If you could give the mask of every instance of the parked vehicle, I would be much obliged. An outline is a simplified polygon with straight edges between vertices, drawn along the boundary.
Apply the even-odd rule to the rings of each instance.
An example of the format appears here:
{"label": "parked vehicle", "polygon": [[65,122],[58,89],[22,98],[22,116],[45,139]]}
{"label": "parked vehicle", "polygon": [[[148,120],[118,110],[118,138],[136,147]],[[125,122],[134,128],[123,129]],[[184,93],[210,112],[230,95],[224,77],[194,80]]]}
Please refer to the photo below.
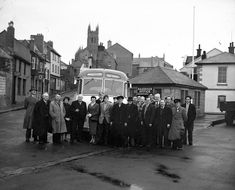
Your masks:
{"label": "parked vehicle", "polygon": [[220,105],[220,110],[221,112],[225,111],[225,121],[228,127],[229,126],[233,125],[233,122],[235,118],[235,101],[224,101],[226,102],[221,102]]}

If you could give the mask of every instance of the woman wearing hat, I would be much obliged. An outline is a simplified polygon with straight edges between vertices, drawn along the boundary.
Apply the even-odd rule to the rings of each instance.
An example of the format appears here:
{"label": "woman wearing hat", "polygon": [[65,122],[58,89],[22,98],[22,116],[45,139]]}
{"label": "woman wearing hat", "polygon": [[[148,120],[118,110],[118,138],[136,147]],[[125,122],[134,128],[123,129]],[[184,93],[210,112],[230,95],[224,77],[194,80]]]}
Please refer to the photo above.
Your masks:
{"label": "woman wearing hat", "polygon": [[99,115],[99,105],[100,104],[96,103],[96,98],[95,96],[91,96],[91,102],[88,106],[88,115],[87,115],[89,119],[89,130],[91,137],[91,141],[89,142],[93,144],[96,143],[96,139],[95,139],[96,137],[97,127]]}
{"label": "woman wearing hat", "polygon": [[[31,134],[32,125],[33,117],[33,111],[37,101],[36,95],[36,91],[33,87],[30,91],[30,96],[26,97],[24,103],[24,107],[26,110],[26,112],[24,118],[23,128],[26,129],[26,142],[30,142]],[[34,142],[36,142],[38,140],[36,135],[33,134]]]}
{"label": "woman wearing hat", "polygon": [[117,96],[117,103],[113,105],[113,107],[111,115],[111,123],[110,121],[111,129],[111,137],[112,135],[114,145],[119,147],[125,145],[124,131],[127,126],[127,115],[126,106],[123,102],[124,97],[122,96]]}
{"label": "woman wearing hat", "polygon": [[169,131],[168,138],[169,140],[173,142],[172,147],[172,149],[182,149],[182,137],[184,129],[184,122],[187,121],[186,111],[185,108],[181,107],[181,103],[180,99],[175,99],[174,101],[175,105],[176,106],[172,108],[172,123]]}

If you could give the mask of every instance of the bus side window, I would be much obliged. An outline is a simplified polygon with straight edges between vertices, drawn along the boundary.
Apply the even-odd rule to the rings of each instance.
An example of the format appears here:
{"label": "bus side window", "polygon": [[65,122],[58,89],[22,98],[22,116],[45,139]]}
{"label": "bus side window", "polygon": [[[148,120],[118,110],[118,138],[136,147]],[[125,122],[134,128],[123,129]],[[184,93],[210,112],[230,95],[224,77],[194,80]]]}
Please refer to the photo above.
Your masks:
{"label": "bus side window", "polygon": [[126,81],[124,84],[124,97],[128,97],[128,89],[127,91],[128,87],[128,83]]}
{"label": "bus side window", "polygon": [[82,79],[79,79],[78,82],[78,94],[81,94],[82,92],[81,93],[82,89]]}

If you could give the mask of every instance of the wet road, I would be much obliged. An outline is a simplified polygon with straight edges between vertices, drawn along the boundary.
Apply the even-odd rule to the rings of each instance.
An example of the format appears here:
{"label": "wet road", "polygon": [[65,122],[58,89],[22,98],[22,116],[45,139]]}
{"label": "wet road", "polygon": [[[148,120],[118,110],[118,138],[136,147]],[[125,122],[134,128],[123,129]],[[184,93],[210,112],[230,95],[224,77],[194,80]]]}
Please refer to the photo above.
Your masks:
{"label": "wet road", "polygon": [[[21,190],[33,189],[37,190],[46,189],[54,190],[63,189],[69,190],[78,189],[84,190],[111,189],[151,190],[162,189],[210,189],[235,190],[235,127],[227,127],[223,124],[210,128],[202,128],[195,131],[195,146],[191,147],[187,146],[181,151],[164,150],[154,149],[149,152],[142,149],[116,150],[112,149],[101,154],[88,156],[75,160],[37,169],[33,168],[27,172],[19,175],[4,177],[0,177],[0,189],[12,189]],[[91,152],[100,149],[104,149],[107,147],[97,147],[86,144],[80,144],[73,147],[66,144],[61,147],[54,149],[52,145],[48,145],[48,149],[43,151],[37,149],[35,144],[24,144],[24,132],[21,126],[23,111],[18,111],[3,115],[0,115],[0,121],[1,125],[0,132],[0,146],[1,150],[0,159],[0,172],[2,168],[11,168],[12,170],[29,166],[38,166],[42,161],[46,162],[60,159],[88,151]],[[6,137],[10,138],[6,143]],[[31,157],[32,151],[35,157]]]}

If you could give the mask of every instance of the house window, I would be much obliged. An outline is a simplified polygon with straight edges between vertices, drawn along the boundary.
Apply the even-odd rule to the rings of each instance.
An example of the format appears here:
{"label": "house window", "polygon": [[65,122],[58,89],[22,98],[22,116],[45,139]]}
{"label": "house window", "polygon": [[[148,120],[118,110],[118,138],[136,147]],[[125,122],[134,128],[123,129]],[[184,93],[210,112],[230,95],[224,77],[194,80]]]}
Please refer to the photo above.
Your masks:
{"label": "house window", "polygon": [[20,95],[21,95],[21,78],[18,78],[17,90],[17,94]]}
{"label": "house window", "polygon": [[24,75],[26,75],[26,63],[24,63]]}
{"label": "house window", "polygon": [[57,65],[55,65],[55,73],[57,73]]}
{"label": "house window", "polygon": [[217,104],[217,108],[220,108],[220,104],[221,102],[225,102],[226,100],[226,96],[224,95],[219,95],[218,98]]}
{"label": "house window", "polygon": [[52,72],[54,72],[54,64],[52,64]]}
{"label": "house window", "polygon": [[181,101],[182,103],[185,102],[185,97],[188,96],[188,90],[181,90]]}
{"label": "house window", "polygon": [[32,57],[32,69],[35,69],[36,65],[35,67],[35,61],[36,63],[35,58],[36,57]]}
{"label": "house window", "polygon": [[18,70],[21,74],[21,63],[23,62],[19,61],[19,66]]}
{"label": "house window", "polygon": [[23,95],[26,95],[26,79],[23,79]]}
{"label": "house window", "polygon": [[218,67],[218,83],[226,83],[227,81],[227,67]]}
{"label": "house window", "polygon": [[195,91],[194,94],[194,103],[196,107],[196,108],[200,108],[200,91]]}

